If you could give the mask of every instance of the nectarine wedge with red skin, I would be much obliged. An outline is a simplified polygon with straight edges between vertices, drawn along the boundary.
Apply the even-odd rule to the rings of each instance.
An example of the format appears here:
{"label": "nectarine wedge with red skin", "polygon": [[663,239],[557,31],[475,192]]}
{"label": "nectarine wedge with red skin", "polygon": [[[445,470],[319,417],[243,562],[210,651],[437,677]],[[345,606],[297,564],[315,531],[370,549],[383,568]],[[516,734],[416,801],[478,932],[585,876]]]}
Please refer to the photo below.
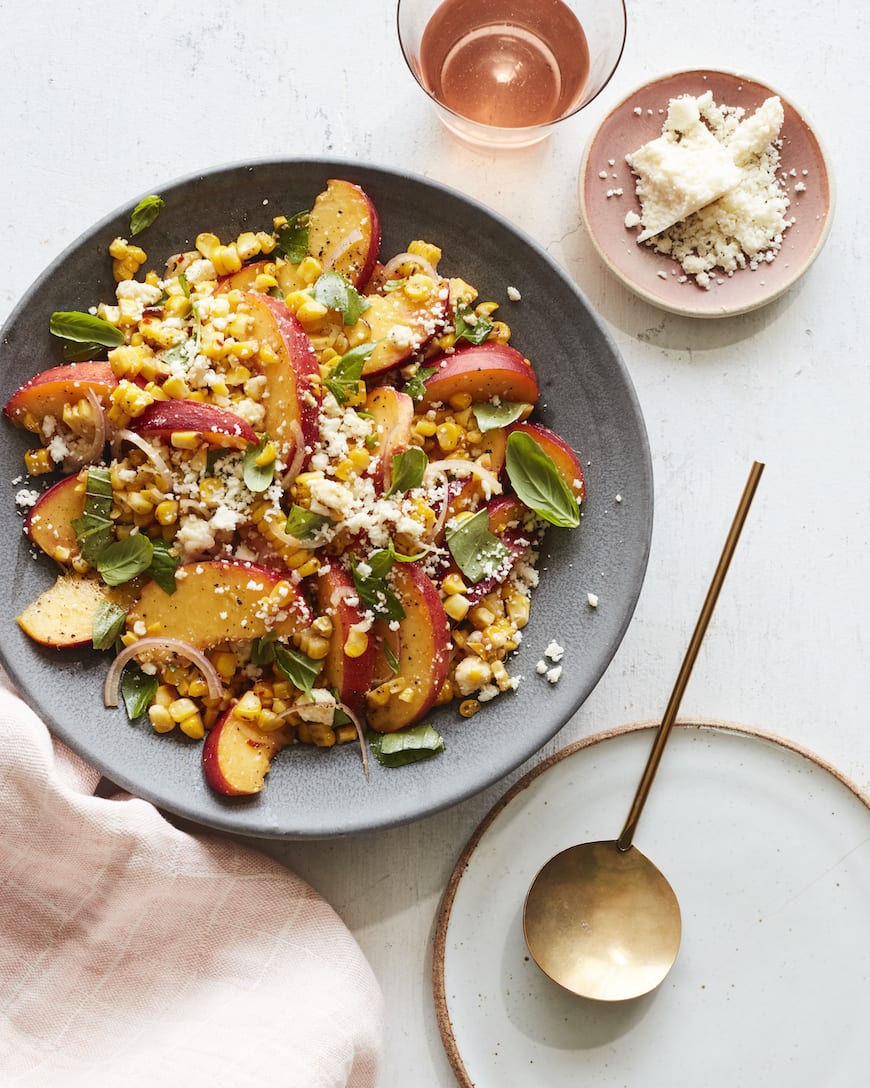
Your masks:
{"label": "nectarine wedge with red skin", "polygon": [[172,399],[154,402],[130,422],[130,430],[144,437],[154,436],[169,439],[174,432],[194,432],[199,434],[208,445],[222,448],[243,449],[258,442],[258,435],[245,420],[230,410],[204,402]]}
{"label": "nectarine wedge with red skin", "polygon": [[578,456],[571,446],[560,436],[541,424],[522,421],[512,424],[508,430],[512,431],[516,430],[521,431],[538,443],[543,451],[551,458],[559,474],[572,492],[579,503],[585,500],[585,478]]}
{"label": "nectarine wedge with red skin", "polygon": [[364,288],[374,270],[379,254],[381,238],[380,218],[374,204],[361,187],[347,180],[331,179],[324,190],[318,195],[310,213],[308,229],[308,253],[319,261],[324,270],[340,272],[358,291]]}
{"label": "nectarine wedge with red skin", "polygon": [[[127,617],[127,631],[143,630],[150,634],[171,636],[203,650],[222,642],[255,639],[274,631],[278,637],[287,638],[309,626],[312,621],[311,611],[300,590],[275,570],[237,560],[206,560],[182,565],[176,575],[176,591],[170,596],[154,581],[146,583],[132,604]],[[280,583],[282,597],[273,596]]]}
{"label": "nectarine wedge with red skin", "polygon": [[317,439],[319,408],[321,402],[319,365],[312,345],[302,326],[283,301],[266,295],[249,292],[244,297],[253,319],[253,336],[261,346],[268,345],[275,357],[275,362],[261,363],[256,355],[252,361],[267,378],[267,395],[262,400],[265,410],[263,429],[277,445],[285,461],[291,458],[300,435],[305,446],[312,446]]}
{"label": "nectarine wedge with red skin", "polygon": [[401,288],[382,295],[377,294],[366,296],[369,307],[362,315],[356,326],[368,327],[365,340],[375,343],[375,348],[363,366],[362,377],[366,378],[393,370],[406,364],[445,329],[449,312],[447,283],[443,281],[434,285],[431,293],[423,299],[412,298]]}
{"label": "nectarine wedge with red skin", "polygon": [[445,353],[427,361],[427,367],[436,367],[436,372],[425,381],[425,393],[420,406],[426,407],[439,403],[448,403],[453,396],[460,393],[470,394],[474,402],[490,401],[497,397],[501,400],[534,405],[539,398],[539,388],[534,370],[521,353],[508,345],[492,341],[487,341],[479,345],[462,344],[451,353]]}
{"label": "nectarine wedge with red skin", "polygon": [[217,792],[226,796],[251,796],[263,790],[273,757],[294,740],[295,732],[289,725],[267,732],[235,714],[235,705],[227,709],[207,735],[202,750],[203,774],[209,786]]}
{"label": "nectarine wedge with red skin", "polygon": [[[64,565],[80,552],[72,523],[73,519],[82,516],[84,510],[85,492],[83,487],[79,488],[79,481],[77,475],[71,475],[55,483],[39,497],[25,519],[25,531],[31,541],[45,553]],[[61,549],[62,558],[58,558],[58,549]]]}
{"label": "nectarine wedge with red skin", "polygon": [[[392,586],[406,614],[398,626],[398,670],[395,677],[366,695],[367,722],[375,730],[383,733],[397,731],[419,720],[433,705],[447,677],[451,647],[448,621],[437,587],[416,563],[396,563],[391,571]],[[394,685],[401,690],[390,690]]]}
{"label": "nectarine wedge with red skin", "polygon": [[329,651],[322,664],[325,687],[337,692],[339,700],[347,704],[356,712],[361,708],[364,695],[372,683],[372,674],[375,657],[375,642],[366,632],[366,646],[362,653],[347,654],[346,647],[354,627],[364,623],[365,616],[359,605],[350,602],[358,599],[352,577],[334,560],[325,573],[320,573],[317,579],[318,613],[332,619],[333,629]]}
{"label": "nectarine wedge with red skin", "polygon": [[[117,387],[118,381],[108,362],[91,361],[63,365],[47,369],[32,377],[15,392],[3,408],[4,414],[12,423],[38,433],[42,419],[47,417],[62,418],[63,409],[65,405],[77,402],[85,397],[89,388],[101,403],[106,406],[113,389]],[[31,419],[36,422],[36,427],[28,425]]]}

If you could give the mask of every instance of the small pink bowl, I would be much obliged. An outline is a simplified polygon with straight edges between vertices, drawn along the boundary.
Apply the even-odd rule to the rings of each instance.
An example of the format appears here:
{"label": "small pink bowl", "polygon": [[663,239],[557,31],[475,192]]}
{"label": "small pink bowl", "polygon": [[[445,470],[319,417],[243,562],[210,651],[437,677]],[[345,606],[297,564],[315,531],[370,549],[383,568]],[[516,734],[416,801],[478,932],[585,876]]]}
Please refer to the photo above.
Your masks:
{"label": "small pink bowl", "polygon": [[681,283],[682,268],[674,261],[635,241],[637,230],[625,228],[624,219],[629,211],[641,212],[635,193],[635,178],[624,157],[661,133],[670,99],[685,94],[697,96],[710,89],[717,105],[742,106],[749,115],[768,97],[780,93],[755,80],[735,73],[710,70],[694,70],[664,75],[632,92],[608,114],[591,138],[584,153],[579,174],[579,201],[581,215],[591,240],[606,266],[632,291],[654,305],[680,315],[709,318],[738,315],[763,306],[788,290],[809,267],[823,246],[831,226],[834,201],[833,183],[825,151],[804,116],[780,94],[785,116],[781,134],[779,173],[791,201],[788,213],[795,221],[785,233],[780,251],[771,263],[762,263],[756,270],[740,269],[730,276],[713,269],[710,289],[699,287],[692,278]]}

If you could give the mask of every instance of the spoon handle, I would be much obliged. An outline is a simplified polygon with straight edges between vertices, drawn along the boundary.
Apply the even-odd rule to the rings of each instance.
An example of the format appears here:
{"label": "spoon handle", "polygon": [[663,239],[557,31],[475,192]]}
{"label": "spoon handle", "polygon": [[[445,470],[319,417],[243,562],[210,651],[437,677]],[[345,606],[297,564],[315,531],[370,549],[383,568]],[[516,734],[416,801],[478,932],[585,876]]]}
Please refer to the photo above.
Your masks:
{"label": "spoon handle", "polygon": [[765,464],[755,461],[752,467],[712,580],[705,599],[673,690],[656,734],[648,760],[636,792],[627,820],[617,841],[617,848],[623,852],[629,850],[663,753],[717,600]]}

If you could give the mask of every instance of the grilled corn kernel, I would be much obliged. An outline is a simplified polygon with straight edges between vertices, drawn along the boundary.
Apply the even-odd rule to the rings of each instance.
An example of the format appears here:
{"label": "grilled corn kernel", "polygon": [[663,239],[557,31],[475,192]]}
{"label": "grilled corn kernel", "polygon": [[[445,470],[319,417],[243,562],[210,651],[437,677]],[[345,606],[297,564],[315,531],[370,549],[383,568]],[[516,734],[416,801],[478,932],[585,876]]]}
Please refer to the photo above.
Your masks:
{"label": "grilled corn kernel", "polygon": [[528,623],[530,612],[530,598],[519,592],[515,592],[507,599],[507,613],[510,620],[517,629],[525,627]]}
{"label": "grilled corn kernel", "polygon": [[268,343],[260,342],[259,349],[259,358],[261,363],[266,366],[271,366],[278,362],[278,355]]}
{"label": "grilled corn kernel", "polygon": [[220,245],[220,239],[214,234],[205,232],[198,235],[195,241],[195,247],[199,254],[206,259],[211,260],[213,254]]}
{"label": "grilled corn kernel", "polygon": [[352,742],[358,739],[356,728],[351,724],[345,724],[334,729],[336,739],[336,743],[341,744]]}
{"label": "grilled corn kernel", "polygon": [[178,376],[172,376],[163,383],[162,388],[169,398],[174,399],[188,399],[190,392],[190,388],[182,377]]}
{"label": "grilled corn kernel", "polygon": [[475,715],[480,710],[481,704],[477,699],[464,699],[459,706],[459,712],[462,717],[469,718]]}
{"label": "grilled corn kernel", "polygon": [[264,708],[257,717],[256,722],[257,727],[265,732],[269,732],[279,729],[284,723],[283,718],[277,713],[272,710]]}
{"label": "grilled corn kernel", "polygon": [[277,244],[277,240],[275,236],[264,232],[256,232],[256,238],[260,245],[261,251],[264,255],[272,254]]}
{"label": "grilled corn kernel", "polygon": [[329,640],[318,635],[309,628],[299,633],[294,639],[298,648],[307,656],[315,660],[321,660],[325,658],[329,652],[330,646]]}
{"label": "grilled corn kernel", "polygon": [[157,522],[162,526],[170,526],[174,524],[177,519],[179,507],[178,502],[174,500],[165,500],[158,503],[154,511]]}
{"label": "grilled corn kernel", "polygon": [[488,338],[489,340],[493,340],[500,343],[508,343],[511,336],[511,331],[508,325],[500,320],[493,323],[493,328]]}
{"label": "grilled corn kernel", "polygon": [[132,492],[123,496],[129,508],[134,514],[145,515],[149,515],[153,513],[154,509],[154,504],[146,494],[142,492]]}
{"label": "grilled corn kernel", "polygon": [[412,240],[408,247],[408,252],[421,257],[432,265],[436,267],[442,256],[442,250],[435,245],[421,240]]}
{"label": "grilled corn kernel", "polygon": [[296,315],[299,321],[305,326],[314,325],[320,322],[329,312],[327,307],[323,304],[308,296],[306,301],[300,305],[296,311]]}
{"label": "grilled corn kernel", "polygon": [[465,618],[469,611],[470,605],[468,598],[459,593],[451,595],[444,600],[443,604],[446,614],[455,621],[460,622]]}
{"label": "grilled corn kernel", "polygon": [[442,584],[442,588],[447,595],[460,594],[465,593],[467,589],[466,585],[460,574],[456,572],[450,572],[444,578]]}
{"label": "grilled corn kernel", "polygon": [[172,702],[168,708],[168,711],[174,721],[180,723],[186,718],[198,713],[197,707],[190,698],[179,698]]}
{"label": "grilled corn kernel", "polygon": [[53,471],[54,464],[48,450],[44,448],[28,450],[24,455],[25,467],[30,475],[40,475]]}
{"label": "grilled corn kernel", "polygon": [[303,739],[303,729],[305,736],[304,742],[313,744],[319,747],[331,747],[335,745],[336,741],[336,737],[334,729],[330,726],[320,723],[300,723],[299,730],[300,739]]}
{"label": "grilled corn kernel", "polygon": [[363,655],[367,650],[369,643],[369,638],[368,634],[355,628],[351,628],[346,639],[343,647],[343,651],[346,656],[352,658],[357,658]]}
{"label": "grilled corn kernel", "polygon": [[234,714],[243,720],[250,721],[254,721],[259,715],[262,709],[262,704],[258,695],[253,691],[248,691],[241,698],[234,708]]}
{"label": "grilled corn kernel", "polygon": [[323,271],[321,262],[309,254],[301,261],[297,267],[297,272],[303,282],[309,285],[313,284],[319,277]]}
{"label": "grilled corn kernel", "polygon": [[263,450],[259,453],[255,459],[255,464],[259,467],[265,467],[275,462],[277,455],[277,451],[275,447],[271,442],[267,442],[264,446]]}
{"label": "grilled corn kernel", "polygon": [[465,657],[456,666],[453,677],[456,692],[460,695],[468,695],[489,683],[492,677],[492,670],[490,664],[484,660],[474,657]]}
{"label": "grilled corn kernel", "polygon": [[154,399],[148,391],[123,378],[112,392],[111,396],[112,404],[131,417],[141,415]]}
{"label": "grilled corn kernel", "polygon": [[200,698],[208,694],[208,684],[204,677],[200,675],[196,675],[191,678],[187,686],[187,695],[193,698]]}
{"label": "grilled corn kernel", "polygon": [[448,402],[455,411],[461,411],[469,408],[473,402],[471,394],[467,392],[460,392],[450,397]]}
{"label": "grilled corn kernel", "polygon": [[171,732],[175,727],[176,723],[169,711],[165,706],[158,704],[152,704],[148,710],[148,716],[154,730],[159,733]]}
{"label": "grilled corn kernel", "polygon": [[199,711],[182,719],[179,723],[179,728],[185,735],[194,740],[199,740],[203,738],[205,731],[204,723]]}
{"label": "grilled corn kernel", "polygon": [[431,297],[436,287],[435,283],[431,277],[423,273],[415,273],[406,280],[402,289],[407,297],[413,301],[423,301]]}
{"label": "grilled corn kernel", "polygon": [[324,615],[316,618],[313,622],[311,626],[315,632],[323,637],[328,638],[332,635],[334,629],[333,620],[328,616]]}
{"label": "grilled corn kernel", "polygon": [[312,556],[296,568],[296,572],[300,578],[306,578],[311,576],[319,570],[321,565],[320,561],[316,556]]}
{"label": "grilled corn kernel", "polygon": [[231,679],[235,674],[237,667],[237,658],[234,653],[227,651],[221,651],[216,653],[212,659],[212,663],[222,680],[226,681]]}
{"label": "grilled corn kernel", "polygon": [[459,443],[461,436],[460,428],[452,421],[447,421],[437,426],[435,434],[436,440],[442,451],[449,452],[455,450]]}
{"label": "grilled corn kernel", "polygon": [[469,614],[469,619],[473,626],[481,631],[494,623],[497,617],[491,610],[484,605],[477,605]]}
{"label": "grilled corn kernel", "polygon": [[261,247],[256,235],[254,232],[242,232],[235,241],[235,248],[240,258],[244,261],[248,260],[260,253]]}
{"label": "grilled corn kernel", "polygon": [[494,301],[486,301],[478,304],[475,308],[475,314],[482,317],[490,317],[498,308],[498,304]]}

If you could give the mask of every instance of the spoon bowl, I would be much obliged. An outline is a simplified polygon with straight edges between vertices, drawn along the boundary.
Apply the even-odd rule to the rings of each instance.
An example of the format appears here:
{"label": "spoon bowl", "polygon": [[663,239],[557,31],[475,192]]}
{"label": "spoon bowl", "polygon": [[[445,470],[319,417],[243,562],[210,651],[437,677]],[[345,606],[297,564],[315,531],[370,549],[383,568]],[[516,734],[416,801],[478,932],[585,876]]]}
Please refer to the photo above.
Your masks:
{"label": "spoon bowl", "polygon": [[579,996],[605,1001],[627,1000],[648,993],[664,980],[676,959],[681,939],[681,917],[677,898],[669,883],[652,862],[633,846],[633,838],[753,498],[765,465],[754,462],[677,678],[655,738],[625,824],[617,840],[581,844],[566,849],[546,863],[538,873],[527,894],[523,912],[523,927],[527,947],[538,966],[555,982]]}

